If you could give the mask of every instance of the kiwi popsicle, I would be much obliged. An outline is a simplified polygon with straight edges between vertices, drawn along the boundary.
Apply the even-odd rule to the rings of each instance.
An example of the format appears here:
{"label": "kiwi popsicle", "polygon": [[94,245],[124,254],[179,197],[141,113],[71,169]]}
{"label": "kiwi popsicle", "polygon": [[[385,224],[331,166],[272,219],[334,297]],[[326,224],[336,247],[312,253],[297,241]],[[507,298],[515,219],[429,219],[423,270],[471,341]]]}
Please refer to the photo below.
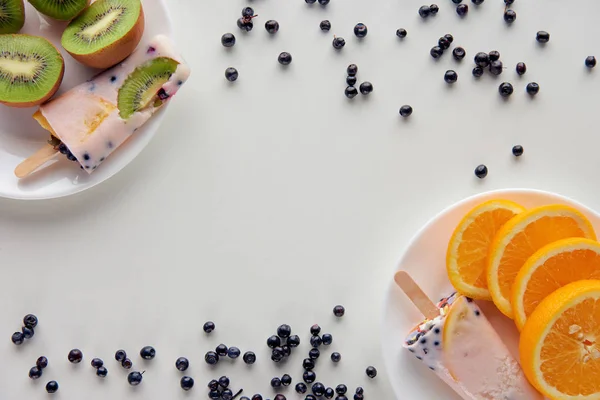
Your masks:
{"label": "kiwi popsicle", "polygon": [[153,38],[147,45],[141,46],[128,58],[121,63],[86,82],[72,89],[61,96],[41,106],[34,116],[41,126],[51,132],[57,150],[66,155],[69,159],[78,161],[83,169],[91,173],[116,149],[136,132],[156,111],[170,100],[189,77],[190,70],[167,37],[160,35]]}
{"label": "kiwi popsicle", "polygon": [[520,366],[477,305],[470,299],[462,295],[454,294],[442,300],[437,304],[438,314],[435,318],[428,318],[408,334],[403,345],[464,399],[477,400],[495,400],[499,399],[512,400],[543,400],[542,396],[528,383]]}

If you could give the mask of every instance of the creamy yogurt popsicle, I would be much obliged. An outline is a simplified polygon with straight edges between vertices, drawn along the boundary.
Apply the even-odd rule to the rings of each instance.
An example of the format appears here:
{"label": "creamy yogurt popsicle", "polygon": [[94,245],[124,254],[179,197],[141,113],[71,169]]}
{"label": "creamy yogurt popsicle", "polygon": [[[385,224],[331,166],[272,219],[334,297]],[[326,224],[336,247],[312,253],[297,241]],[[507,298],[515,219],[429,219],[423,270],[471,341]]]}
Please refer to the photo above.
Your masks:
{"label": "creamy yogurt popsicle", "polygon": [[167,37],[160,35],[155,37],[147,44],[138,48],[132,55],[121,63],[86,82],[70,90],[61,96],[41,106],[34,118],[56,138],[54,144],[57,150],[64,154],[70,159],[78,162],[85,171],[92,173],[114,151],[137,131],[155,112],[172,98],[190,75],[190,69]]}
{"label": "creamy yogurt popsicle", "polygon": [[440,314],[434,318],[427,319],[408,334],[403,346],[424,363],[464,399],[477,400],[535,400],[544,398],[527,381],[520,366],[477,305],[470,299],[462,295],[454,294],[436,304]]}

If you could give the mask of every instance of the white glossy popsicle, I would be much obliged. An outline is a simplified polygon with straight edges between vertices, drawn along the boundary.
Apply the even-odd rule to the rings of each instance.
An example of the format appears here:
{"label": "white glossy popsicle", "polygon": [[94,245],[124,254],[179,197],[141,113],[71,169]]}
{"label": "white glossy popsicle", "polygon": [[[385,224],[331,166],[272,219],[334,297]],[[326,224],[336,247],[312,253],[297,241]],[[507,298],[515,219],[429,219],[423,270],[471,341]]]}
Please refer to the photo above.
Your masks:
{"label": "white glossy popsicle", "polygon": [[504,343],[478,306],[470,299],[461,295],[454,294],[436,304],[440,315],[426,320],[409,333],[403,346],[421,360],[447,384],[464,399],[475,400],[540,400],[544,397],[534,389],[526,379],[517,360],[513,357]]}
{"label": "white glossy popsicle", "polygon": [[[72,89],[61,96],[41,106],[39,112],[43,117],[47,129],[64,144],[87,172],[91,173],[116,149],[136,132],[155,112],[172,98],[190,75],[190,69],[167,37],[160,35],[155,37],[147,44],[139,48],[128,58],[121,63],[86,82]],[[179,63],[175,72],[160,88],[160,101],[152,103],[127,119],[121,119],[117,105],[118,92],[127,77],[137,68],[158,57],[171,58]]]}

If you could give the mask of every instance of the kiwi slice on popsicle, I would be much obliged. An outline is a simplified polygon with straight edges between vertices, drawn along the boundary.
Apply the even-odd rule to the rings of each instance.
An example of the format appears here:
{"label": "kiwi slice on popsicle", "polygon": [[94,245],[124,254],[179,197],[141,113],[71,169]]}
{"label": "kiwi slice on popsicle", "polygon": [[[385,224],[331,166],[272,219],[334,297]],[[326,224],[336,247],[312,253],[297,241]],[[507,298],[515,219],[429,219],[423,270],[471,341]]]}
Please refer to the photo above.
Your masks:
{"label": "kiwi slice on popsicle", "polygon": [[64,61],[59,51],[48,41],[41,37],[19,34],[0,35],[0,103],[14,107],[29,107],[41,104],[50,98],[58,89],[62,81],[64,73]]}
{"label": "kiwi slice on popsicle", "polygon": [[111,67],[128,57],[134,51],[142,36],[145,25],[144,15],[141,0],[98,0],[76,17],[67,27],[63,34],[61,42],[63,47],[78,61],[87,66],[104,69]]}
{"label": "kiwi slice on popsicle", "polygon": [[0,0],[0,34],[16,33],[23,27],[25,20],[25,16],[23,0]]}
{"label": "kiwi slice on popsicle", "polygon": [[90,0],[28,0],[39,12],[54,19],[68,21],[74,18],[90,4]]}
{"label": "kiwi slice on popsicle", "polygon": [[117,105],[122,119],[127,119],[132,116],[135,112],[145,109],[149,106],[158,107],[169,97],[164,91],[162,87],[170,78],[175,72],[179,63],[172,59],[164,57],[160,57],[151,60],[136,68],[127,78],[119,90],[118,94]]}

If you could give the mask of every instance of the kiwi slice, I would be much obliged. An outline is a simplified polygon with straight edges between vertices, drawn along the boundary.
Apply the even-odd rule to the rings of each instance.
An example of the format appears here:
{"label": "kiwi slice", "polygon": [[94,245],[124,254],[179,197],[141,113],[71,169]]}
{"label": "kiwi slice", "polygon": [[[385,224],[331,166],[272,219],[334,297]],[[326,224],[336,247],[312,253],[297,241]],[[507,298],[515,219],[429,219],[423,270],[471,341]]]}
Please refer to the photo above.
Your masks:
{"label": "kiwi slice", "polygon": [[25,16],[23,0],[0,0],[0,34],[16,33],[23,27],[25,20]]}
{"label": "kiwi slice", "polygon": [[0,35],[0,103],[15,107],[28,107],[40,104],[49,99],[58,89],[62,81],[64,70],[64,61],[59,51],[48,41],[41,37],[19,34]]}
{"label": "kiwi slice", "polygon": [[67,21],[72,19],[75,17],[89,5],[90,0],[28,0],[39,12],[54,19]]}
{"label": "kiwi slice", "polygon": [[97,68],[108,68],[123,60],[131,54],[141,39],[145,24],[143,9],[140,0],[98,0],[79,15],[69,24],[63,34],[61,41],[63,47],[76,59],[85,65]]}
{"label": "kiwi slice", "polygon": [[127,119],[132,116],[135,112],[142,110],[152,103],[153,106],[158,106],[169,97],[164,91],[162,87],[176,71],[179,62],[172,59],[164,57],[159,57],[149,61],[134,70],[127,78],[119,90],[118,95],[117,104],[122,119]]}

